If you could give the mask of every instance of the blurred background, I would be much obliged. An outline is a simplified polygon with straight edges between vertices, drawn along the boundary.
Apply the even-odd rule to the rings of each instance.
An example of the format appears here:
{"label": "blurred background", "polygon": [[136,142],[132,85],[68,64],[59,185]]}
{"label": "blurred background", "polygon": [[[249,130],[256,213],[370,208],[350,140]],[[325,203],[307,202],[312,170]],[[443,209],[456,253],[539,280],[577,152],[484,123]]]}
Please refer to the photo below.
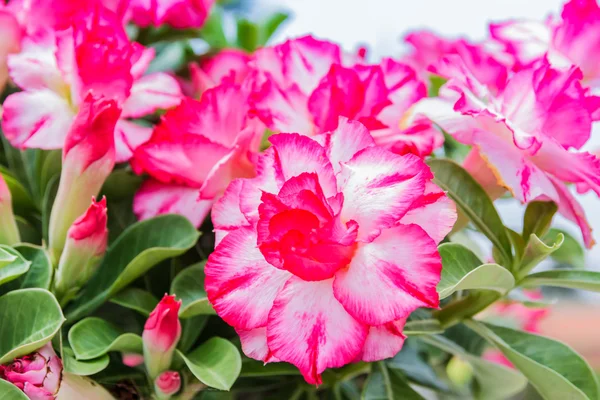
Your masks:
{"label": "blurred background", "polygon": [[[481,40],[486,37],[489,22],[510,19],[543,19],[550,14],[559,15],[563,1],[557,0],[423,0],[419,1],[393,0],[254,0],[250,2],[238,3],[239,11],[248,13],[248,19],[259,19],[273,12],[282,11],[290,14],[289,18],[276,32],[270,43],[280,42],[288,38],[309,34],[341,44],[348,52],[363,46],[367,47],[369,61],[375,61],[384,56],[397,56],[408,50],[401,39],[409,32],[418,29],[428,29],[450,38],[463,37],[474,40]],[[600,294],[567,290],[549,290],[544,292],[544,298],[550,302],[560,299],[541,324],[542,333],[568,343],[585,356],[596,369],[600,369]],[[519,232],[525,207],[517,204],[514,199],[500,199],[496,203],[506,224]],[[585,195],[578,195],[592,226],[600,227],[600,199],[591,192]],[[582,254],[586,268],[600,270],[600,245],[596,245],[593,249]],[[579,228],[557,215],[554,224],[580,241]],[[592,139],[585,150],[600,150],[600,125],[596,125]],[[547,263],[540,268],[553,268],[557,261]],[[475,239],[485,250],[486,241]],[[600,243],[600,228],[594,236]]]}

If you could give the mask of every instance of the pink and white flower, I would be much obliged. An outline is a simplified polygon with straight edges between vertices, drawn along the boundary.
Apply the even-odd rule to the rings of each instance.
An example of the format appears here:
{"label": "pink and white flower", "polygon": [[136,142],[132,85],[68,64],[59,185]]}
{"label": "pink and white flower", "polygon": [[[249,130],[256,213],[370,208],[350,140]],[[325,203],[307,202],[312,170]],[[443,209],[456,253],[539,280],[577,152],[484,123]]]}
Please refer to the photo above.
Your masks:
{"label": "pink and white flower", "polygon": [[296,365],[309,383],[321,383],[320,375],[326,368],[339,367],[356,360],[373,361],[393,356],[401,349],[404,339],[402,329],[407,316],[418,307],[438,307],[439,299],[435,288],[440,278],[441,264],[436,245],[450,230],[456,219],[454,206],[440,189],[431,183],[432,173],[420,158],[411,154],[399,155],[376,146],[367,129],[361,123],[341,118],[336,131],[311,137],[294,134],[281,134],[270,137],[272,145],[259,159],[257,178],[234,180],[213,208],[213,221],[217,236],[217,246],[207,262],[205,283],[208,296],[218,314],[239,332],[244,352],[250,357],[268,362],[283,361]]}
{"label": "pink and white flower", "polygon": [[54,400],[60,388],[63,366],[62,362],[55,352],[50,343],[33,353],[16,359],[12,363],[5,365],[0,365],[0,378],[5,380],[16,386],[25,393],[30,400]]}
{"label": "pink and white flower", "polygon": [[133,22],[141,27],[145,27],[151,25],[157,27],[163,24],[166,24],[178,29],[195,28],[200,28],[204,23],[215,0],[130,0],[129,9]]}
{"label": "pink and white flower", "polygon": [[77,13],[69,27],[48,34],[32,36],[23,39],[20,53],[8,56],[8,65],[11,78],[24,91],[10,95],[5,101],[2,123],[4,133],[9,141],[17,148],[59,149],[63,147],[65,137],[81,104],[90,91],[96,96],[114,99],[123,110],[115,134],[118,162],[129,160],[134,149],[149,138],[151,131],[128,120],[146,115],[160,108],[168,108],[178,104],[181,98],[181,90],[176,80],[168,74],[158,73],[143,75],[153,57],[153,50],[145,49],[138,44],[129,42],[119,17],[107,9],[95,7],[93,11]]}
{"label": "pink and white flower", "polygon": [[[536,200],[553,200],[558,206],[560,211],[565,217],[578,224],[588,247],[593,244],[590,228],[585,218],[583,210],[563,182],[586,184],[600,195],[600,160],[590,153],[577,151],[590,137],[591,126],[597,106],[596,99],[588,95],[581,85],[581,73],[575,66],[563,72],[552,68],[546,60],[538,67],[520,71],[511,76],[505,88],[496,95],[474,77],[472,73],[458,57],[449,56],[439,65],[438,74],[453,77],[440,89],[440,97],[421,101],[414,109],[414,115],[423,114],[429,118],[461,142],[474,147],[465,167],[490,191],[497,192],[498,185],[510,191],[514,197],[524,203]],[[487,166],[488,174],[481,170],[481,166]],[[481,179],[485,175],[496,179]]]}
{"label": "pink and white flower", "polygon": [[134,211],[139,218],[143,219],[166,213],[180,213],[198,227],[207,215],[214,200],[221,195],[231,180],[241,177],[250,177],[255,175],[253,160],[259,148],[265,126],[250,116],[246,87],[227,80],[220,85],[205,91],[200,101],[187,98],[178,106],[166,113],[154,131],[150,140],[136,150],[131,164],[136,174],[147,173],[151,178],[145,182],[135,196]]}
{"label": "pink and white flower", "polygon": [[165,371],[158,376],[155,381],[155,391],[159,399],[160,400],[167,400],[181,389],[181,378],[180,374],[176,371]]}
{"label": "pink and white flower", "polygon": [[251,60],[251,56],[243,50],[231,48],[232,49],[225,49],[213,56],[202,60],[198,63],[194,63],[190,64],[190,72],[194,96],[198,97],[205,91],[222,83],[226,79],[231,80],[240,85],[248,75],[250,71],[249,61]]}
{"label": "pink and white flower", "polygon": [[359,58],[343,53],[339,46],[307,36],[287,41],[283,44],[258,50],[250,64],[256,69],[254,93],[251,98],[256,115],[274,132],[298,132],[310,136],[333,130],[337,127],[339,116],[361,121],[373,133],[376,143],[399,153],[410,152],[420,155],[426,155],[442,144],[443,138],[426,120],[420,125],[400,127],[405,114],[412,104],[427,95],[426,87],[412,68],[391,59],[384,59],[380,65],[362,65]]}

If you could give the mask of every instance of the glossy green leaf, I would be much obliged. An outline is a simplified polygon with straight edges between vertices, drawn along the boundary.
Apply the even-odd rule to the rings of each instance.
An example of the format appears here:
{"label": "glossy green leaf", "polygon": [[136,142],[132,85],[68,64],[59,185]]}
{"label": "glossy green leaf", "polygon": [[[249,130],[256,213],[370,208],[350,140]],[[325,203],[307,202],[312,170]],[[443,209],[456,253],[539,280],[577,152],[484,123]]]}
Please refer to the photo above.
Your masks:
{"label": "glossy green leaf", "polygon": [[185,217],[177,215],[165,215],[139,222],[129,227],[110,247],[97,271],[80,295],[67,310],[67,319],[78,319],[90,313],[133,281],[144,274],[155,265],[164,260],[182,254],[194,245],[199,236],[198,232]]}
{"label": "glossy green leaf", "polygon": [[372,370],[364,386],[361,398],[363,400],[396,400],[400,399],[407,400],[424,400],[423,397],[413,390],[408,383],[405,377],[397,370],[387,368],[384,363],[381,362],[374,365]]}
{"label": "glossy green leaf", "polygon": [[577,269],[585,269],[585,253],[584,249],[577,239],[565,231],[562,231],[558,229],[552,228],[548,232],[543,238],[544,242],[550,245],[557,242],[557,237],[561,234],[563,235],[564,239],[562,246],[551,254],[551,258],[559,263],[567,265]]}
{"label": "glossy green leaf", "polygon": [[118,351],[142,354],[143,350],[142,339],[141,337],[132,333],[124,333],[116,327],[101,318],[90,317],[80,321],[70,329],[68,335],[69,343],[74,353],[77,360],[91,360],[102,356],[112,351]]}
{"label": "glossy green leaf", "polygon": [[600,292],[600,272],[594,271],[587,271],[567,269],[556,269],[532,274],[526,277],[520,284],[522,286],[527,287],[550,286],[586,290],[596,292]]}
{"label": "glossy green leaf", "polygon": [[21,215],[25,215],[36,209],[36,207],[27,189],[7,170],[0,166],[0,173],[4,179],[11,193],[12,203],[15,213]]}
{"label": "glossy green leaf", "polygon": [[260,45],[261,37],[261,33],[257,24],[250,21],[246,19],[242,18],[237,21],[237,43],[239,47],[249,52],[254,51]]}
{"label": "glossy green leaf", "polygon": [[457,164],[449,160],[439,159],[431,159],[428,162],[435,176],[434,182],[444,190],[448,192],[449,197],[454,200],[459,208],[472,222],[493,244],[501,253],[505,261],[510,261],[512,257],[511,243],[502,221],[491,200],[482,187],[472,178],[470,174]]}
{"label": "glossy green leaf", "polygon": [[18,278],[24,274],[29,270],[31,263],[25,259],[22,255],[11,247],[3,245],[0,245],[0,285],[2,285]]}
{"label": "glossy green leaf", "polygon": [[502,293],[506,292],[513,288],[515,283],[512,274],[505,268],[497,264],[482,264],[478,257],[465,247],[459,244],[453,243],[446,243],[439,246],[439,250],[443,267],[440,281],[437,287],[441,300],[460,290],[477,289],[493,290]]}
{"label": "glossy green leaf", "polygon": [[147,317],[155,308],[159,301],[150,292],[137,288],[128,288],[115,295],[110,301],[123,307],[131,309]]}
{"label": "glossy green leaf", "polygon": [[420,338],[421,340],[455,356],[469,363],[472,367],[475,380],[474,391],[475,397],[480,400],[502,400],[510,398],[524,390],[527,384],[525,377],[519,372],[496,363],[486,361],[481,358],[467,352],[460,346],[448,339],[442,336],[428,336]]}
{"label": "glossy green leaf", "polygon": [[0,392],[2,395],[2,400],[29,400],[29,397],[26,395],[19,389],[14,385],[4,380],[0,379]]}
{"label": "glossy green leaf", "polygon": [[386,365],[390,368],[399,370],[412,382],[416,383],[421,386],[429,387],[437,391],[442,391],[446,392],[450,391],[449,386],[441,379],[437,375],[432,365],[425,360],[420,351],[420,340],[417,338],[407,338],[405,341],[401,351],[392,358],[386,361]]}
{"label": "glossy green leaf", "polygon": [[51,283],[53,271],[49,255],[45,249],[39,246],[27,244],[21,244],[14,247],[24,258],[30,262],[29,270],[24,274],[0,288],[1,292],[29,288],[36,288],[49,289]]}
{"label": "glossy green leaf", "polygon": [[242,367],[240,377],[258,377],[281,376],[285,375],[298,376],[300,375],[299,370],[294,366],[288,363],[284,363],[282,362],[265,364],[262,362],[250,359],[245,359],[242,364]]}
{"label": "glossy green leaf", "polygon": [[6,363],[18,357],[31,353],[50,341],[59,330],[64,321],[63,315],[59,305],[54,296],[48,291],[41,289],[23,289],[10,292],[0,297],[0,343],[0,364]]}
{"label": "glossy green leaf", "polygon": [[209,317],[208,315],[199,315],[194,317],[183,319],[181,319],[182,331],[181,337],[179,342],[177,348],[185,354],[191,349],[203,331],[208,321]]}
{"label": "glossy green leaf", "polygon": [[204,287],[204,269],[205,261],[187,268],[180,272],[175,278],[172,283],[170,293],[176,295],[177,298],[182,300],[182,305],[179,314],[180,318],[189,318],[197,315],[210,314],[216,314],[208,300]]}
{"label": "glossy green leaf", "polygon": [[41,244],[42,242],[41,232],[38,231],[29,221],[24,218],[20,216],[16,215],[15,220],[18,230],[20,238],[20,243],[24,243]]}
{"label": "glossy green leaf", "polygon": [[501,351],[513,365],[525,375],[544,399],[551,400],[561,400],[568,399],[575,400],[598,399],[600,395],[597,379],[593,371],[580,355],[566,345],[548,338],[512,329],[474,321],[466,321],[467,326],[472,329]]}
{"label": "glossy green leaf", "polygon": [[556,238],[557,241],[553,244],[549,246],[541,240],[534,234],[532,234],[529,239],[527,246],[525,249],[519,272],[520,277],[524,276],[542,261],[552,254],[555,251],[560,248],[563,242],[564,238],[562,234],[559,234]]}
{"label": "glossy green leaf", "polygon": [[207,341],[190,353],[185,355],[178,351],[177,354],[181,358],[192,373],[199,381],[208,386],[222,390],[229,390],[240,374],[241,368],[241,357],[237,348],[230,342],[222,338],[214,337]]}
{"label": "glossy green leaf", "polygon": [[269,41],[272,36],[279,28],[289,17],[289,14],[281,12],[276,12],[269,16],[263,24],[261,39],[261,45],[266,45]]}
{"label": "glossy green leaf", "polygon": [[202,27],[201,34],[202,39],[206,41],[210,46],[214,50],[225,48],[229,46],[228,41],[223,28],[224,27],[222,14],[217,7],[213,7],[209,16]]}
{"label": "glossy green leaf", "polygon": [[522,236],[527,240],[534,233],[537,237],[541,237],[546,234],[550,226],[554,215],[558,209],[557,205],[553,202],[547,202],[535,201],[528,204],[525,212]]}
{"label": "glossy green leaf", "polygon": [[417,320],[409,321],[404,325],[403,334],[410,335],[434,334],[443,332],[443,329],[438,320],[434,319],[425,319],[421,320]]}
{"label": "glossy green leaf", "polygon": [[64,347],[63,350],[62,359],[64,367],[64,371],[77,375],[84,376],[92,375],[102,371],[108,367],[110,360],[108,355],[106,354],[97,358],[89,360],[76,360],[73,350],[68,347]]}

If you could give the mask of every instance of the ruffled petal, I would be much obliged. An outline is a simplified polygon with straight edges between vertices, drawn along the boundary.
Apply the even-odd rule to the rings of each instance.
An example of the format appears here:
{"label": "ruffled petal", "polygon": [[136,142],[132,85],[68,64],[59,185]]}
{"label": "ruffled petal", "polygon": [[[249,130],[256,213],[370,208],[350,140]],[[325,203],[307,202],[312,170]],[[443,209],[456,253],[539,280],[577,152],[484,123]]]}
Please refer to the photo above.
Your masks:
{"label": "ruffled petal", "polygon": [[152,128],[140,125],[124,119],[120,119],[117,123],[115,130],[115,142],[116,162],[119,163],[128,161],[130,159],[137,148],[147,142],[152,137]]}
{"label": "ruffled petal", "polygon": [[224,235],[231,231],[243,226],[249,226],[249,223],[240,209],[240,197],[243,186],[244,180],[240,179],[236,179],[228,186],[223,195],[215,203],[212,209],[211,215],[216,235],[216,244],[217,246]]}
{"label": "ruffled petal", "polygon": [[273,356],[267,344],[267,334],[266,327],[254,328],[256,329],[246,330],[236,329],[236,331],[240,337],[243,352],[246,356],[266,363],[271,362],[278,362],[279,360]]}
{"label": "ruffled petal", "polygon": [[182,95],[181,88],[175,78],[165,73],[154,73],[142,77],[134,82],[129,96],[123,105],[123,117],[137,118],[145,115],[150,114],[159,109],[167,109],[176,106],[181,101]]}
{"label": "ruffled petal", "polygon": [[361,357],[362,361],[369,362],[377,361],[393,357],[402,349],[406,337],[402,332],[407,319],[399,319],[399,320],[378,326],[370,326]]}

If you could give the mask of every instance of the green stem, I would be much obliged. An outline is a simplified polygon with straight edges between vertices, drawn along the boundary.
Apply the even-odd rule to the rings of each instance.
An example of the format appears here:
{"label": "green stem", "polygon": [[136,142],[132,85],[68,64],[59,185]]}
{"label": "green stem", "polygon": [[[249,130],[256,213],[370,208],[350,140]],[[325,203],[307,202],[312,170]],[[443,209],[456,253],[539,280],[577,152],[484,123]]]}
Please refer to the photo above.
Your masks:
{"label": "green stem", "polygon": [[478,292],[474,292],[458,301],[452,303],[440,310],[434,313],[434,317],[439,320],[443,328],[448,328],[462,321],[463,320],[471,317],[482,311],[500,298],[501,294],[490,291],[480,291]]}

